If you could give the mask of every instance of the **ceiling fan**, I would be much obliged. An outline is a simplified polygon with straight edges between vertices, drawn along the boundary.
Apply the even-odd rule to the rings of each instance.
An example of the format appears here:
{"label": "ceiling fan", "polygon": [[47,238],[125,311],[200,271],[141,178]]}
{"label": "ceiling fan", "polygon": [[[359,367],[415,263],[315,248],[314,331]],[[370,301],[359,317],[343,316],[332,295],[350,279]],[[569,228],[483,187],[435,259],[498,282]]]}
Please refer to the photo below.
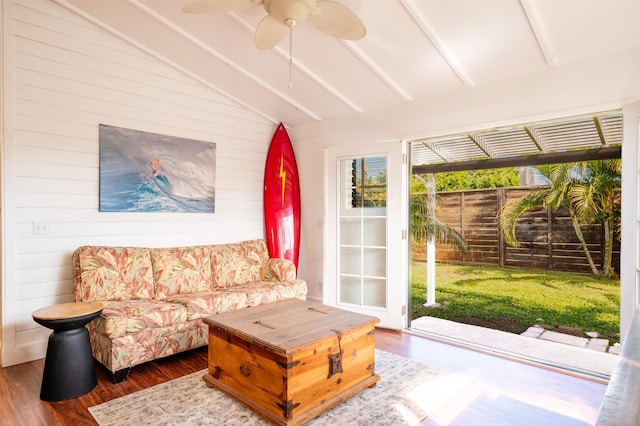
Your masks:
{"label": "ceiling fan", "polygon": [[366,28],[358,16],[345,6],[335,1],[329,0],[200,0],[185,6],[182,10],[187,13],[195,13],[222,12],[242,10],[262,4],[268,15],[259,22],[255,34],[255,43],[257,48],[265,50],[275,46],[292,30],[294,26],[308,20],[315,28],[337,38],[351,40],[358,40],[366,36]]}

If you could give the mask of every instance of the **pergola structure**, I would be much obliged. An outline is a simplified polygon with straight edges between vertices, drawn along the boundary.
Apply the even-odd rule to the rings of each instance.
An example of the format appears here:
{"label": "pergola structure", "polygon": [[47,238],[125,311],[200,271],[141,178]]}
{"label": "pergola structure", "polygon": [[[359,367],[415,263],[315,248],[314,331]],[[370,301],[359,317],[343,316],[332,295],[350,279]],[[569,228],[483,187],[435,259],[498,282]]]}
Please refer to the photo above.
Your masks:
{"label": "pergola structure", "polygon": [[622,112],[618,110],[557,120],[544,121],[509,127],[489,129],[470,133],[428,138],[411,141],[412,173],[417,174],[535,165],[612,158],[620,158],[622,138]]}

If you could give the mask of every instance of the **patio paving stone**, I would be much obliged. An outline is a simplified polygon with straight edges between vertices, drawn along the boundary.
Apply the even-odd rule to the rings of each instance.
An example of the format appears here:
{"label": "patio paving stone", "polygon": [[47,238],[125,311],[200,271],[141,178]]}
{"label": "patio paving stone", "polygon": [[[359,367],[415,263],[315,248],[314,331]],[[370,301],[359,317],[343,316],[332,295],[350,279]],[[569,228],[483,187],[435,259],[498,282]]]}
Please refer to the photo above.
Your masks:
{"label": "patio paving stone", "polygon": [[588,342],[588,338],[579,337],[567,334],[557,332],[553,331],[546,331],[538,338],[545,340],[566,344],[582,348],[586,347]]}
{"label": "patio paving stone", "polygon": [[591,338],[593,339],[589,339],[589,341],[587,345],[587,349],[594,350],[602,352],[606,352],[609,345],[609,341],[608,339],[596,338]]}

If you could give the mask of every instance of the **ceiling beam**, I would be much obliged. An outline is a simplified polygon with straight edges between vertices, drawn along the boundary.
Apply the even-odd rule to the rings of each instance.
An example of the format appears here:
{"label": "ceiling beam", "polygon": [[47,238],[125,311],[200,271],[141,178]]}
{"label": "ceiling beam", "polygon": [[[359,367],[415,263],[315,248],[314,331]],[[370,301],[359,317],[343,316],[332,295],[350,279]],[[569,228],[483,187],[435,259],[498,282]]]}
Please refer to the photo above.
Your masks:
{"label": "ceiling beam", "polygon": [[548,33],[543,24],[539,13],[537,7],[532,0],[520,0],[520,3],[536,40],[540,50],[544,57],[549,67],[554,68],[558,68],[558,63],[556,51],[552,47]]}
{"label": "ceiling beam", "polygon": [[424,34],[430,41],[461,81],[466,87],[474,87],[475,85],[473,81],[456,57],[437,34],[434,28],[419,10],[417,6],[410,0],[400,0],[400,2],[408,13]]}
{"label": "ceiling beam", "polygon": [[413,101],[412,97],[395,81],[372,59],[354,42],[347,40],[340,40],[352,53],[356,57],[377,76],[380,80],[394,91],[399,96],[406,101]]}
{"label": "ceiling beam", "polygon": [[492,169],[510,167],[530,166],[552,164],[599,160],[621,158],[621,146],[603,148],[531,155],[527,156],[496,158],[484,160],[462,161],[450,163],[446,163],[412,166],[412,174],[422,174],[461,171]]}

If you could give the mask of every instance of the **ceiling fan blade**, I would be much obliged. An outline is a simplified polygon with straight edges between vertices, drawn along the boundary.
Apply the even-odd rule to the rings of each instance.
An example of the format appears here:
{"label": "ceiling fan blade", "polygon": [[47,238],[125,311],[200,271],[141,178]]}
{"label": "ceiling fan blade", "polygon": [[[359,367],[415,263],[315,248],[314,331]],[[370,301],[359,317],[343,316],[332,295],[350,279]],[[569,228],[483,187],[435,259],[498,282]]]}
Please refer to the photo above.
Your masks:
{"label": "ceiling fan blade", "polygon": [[362,38],[366,35],[366,28],[358,16],[345,6],[334,1],[328,0],[319,0],[316,4],[317,8],[320,9],[320,13],[314,13],[309,18],[309,22],[317,29],[340,39],[354,40],[358,40]]}
{"label": "ceiling fan blade", "polygon": [[234,11],[246,9],[257,5],[262,4],[262,0],[200,0],[182,7],[183,12],[197,14],[201,13]]}
{"label": "ceiling fan blade", "polygon": [[281,23],[270,15],[268,15],[260,21],[256,29],[255,36],[255,43],[257,48],[265,50],[275,47],[287,34],[289,31],[289,27]]}

